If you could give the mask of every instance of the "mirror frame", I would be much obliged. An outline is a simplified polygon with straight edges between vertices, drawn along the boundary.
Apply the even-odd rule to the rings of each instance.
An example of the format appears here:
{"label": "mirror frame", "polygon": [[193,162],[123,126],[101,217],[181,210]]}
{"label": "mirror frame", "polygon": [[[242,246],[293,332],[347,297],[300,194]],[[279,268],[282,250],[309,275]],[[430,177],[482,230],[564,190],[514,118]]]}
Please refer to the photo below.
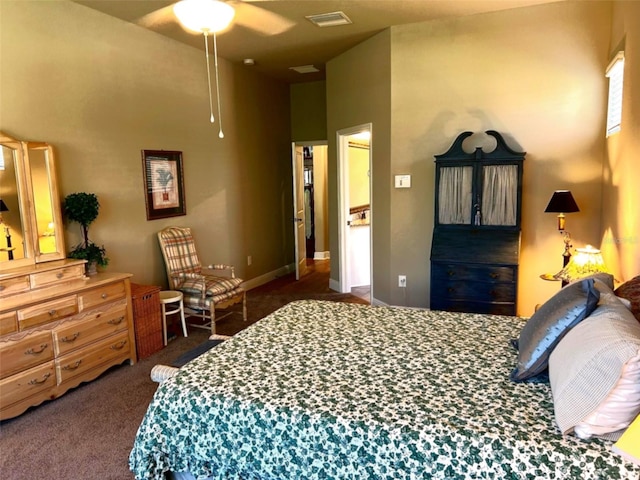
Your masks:
{"label": "mirror frame", "polygon": [[[21,220],[24,233],[24,258],[10,260],[0,259],[0,271],[11,270],[22,267],[50,261],[64,259],[66,255],[60,199],[58,193],[55,160],[53,149],[48,143],[40,142],[20,141],[0,132],[0,145],[14,150],[14,156]],[[40,252],[32,177],[32,172],[29,157],[29,149],[45,150],[48,177],[47,181],[50,190],[53,228],[56,248],[55,252],[47,253]]]}

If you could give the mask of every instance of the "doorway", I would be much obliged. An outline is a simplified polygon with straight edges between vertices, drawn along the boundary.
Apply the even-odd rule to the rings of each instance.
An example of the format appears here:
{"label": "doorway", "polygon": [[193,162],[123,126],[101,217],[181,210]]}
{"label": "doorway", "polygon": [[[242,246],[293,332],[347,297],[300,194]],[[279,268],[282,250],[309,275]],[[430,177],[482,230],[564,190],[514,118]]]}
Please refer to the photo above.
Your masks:
{"label": "doorway", "polygon": [[337,131],[338,195],[338,227],[340,251],[339,291],[343,293],[353,293],[362,297],[368,291],[369,302],[373,299],[372,250],[373,206],[371,191],[372,165],[372,125],[370,123]]}
{"label": "doorway", "polygon": [[295,250],[296,280],[305,275],[308,260],[329,260],[328,241],[328,226],[326,221],[327,203],[327,142],[295,142],[292,144],[294,207],[294,232]]}

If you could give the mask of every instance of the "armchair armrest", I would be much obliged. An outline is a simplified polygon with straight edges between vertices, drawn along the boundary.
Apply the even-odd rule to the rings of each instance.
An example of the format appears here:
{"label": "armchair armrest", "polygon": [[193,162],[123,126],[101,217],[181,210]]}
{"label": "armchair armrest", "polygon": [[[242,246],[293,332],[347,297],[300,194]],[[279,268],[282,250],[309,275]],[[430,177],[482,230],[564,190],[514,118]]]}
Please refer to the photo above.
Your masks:
{"label": "armchair armrest", "polygon": [[230,276],[231,278],[235,278],[235,267],[231,265],[221,264],[211,264],[207,266],[208,271],[209,270],[220,270],[225,271],[225,270],[230,272]]}

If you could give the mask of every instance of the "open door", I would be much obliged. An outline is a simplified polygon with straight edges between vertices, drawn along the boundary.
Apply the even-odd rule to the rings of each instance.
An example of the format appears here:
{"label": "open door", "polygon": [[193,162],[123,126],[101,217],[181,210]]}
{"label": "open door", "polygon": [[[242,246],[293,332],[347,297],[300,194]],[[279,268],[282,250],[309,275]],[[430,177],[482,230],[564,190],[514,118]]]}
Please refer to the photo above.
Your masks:
{"label": "open door", "polygon": [[293,156],[293,187],[294,197],[293,201],[294,205],[295,240],[296,272],[296,280],[300,279],[301,276],[305,275],[307,270],[306,259],[305,211],[304,206],[304,167],[303,148],[292,143]]}

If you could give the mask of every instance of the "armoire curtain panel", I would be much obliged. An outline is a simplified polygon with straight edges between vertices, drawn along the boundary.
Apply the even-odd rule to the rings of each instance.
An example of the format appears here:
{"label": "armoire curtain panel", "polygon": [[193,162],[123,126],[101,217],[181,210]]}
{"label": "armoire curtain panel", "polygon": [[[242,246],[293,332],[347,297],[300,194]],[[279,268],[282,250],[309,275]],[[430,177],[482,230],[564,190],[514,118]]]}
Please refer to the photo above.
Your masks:
{"label": "armoire curtain panel", "polygon": [[489,165],[483,167],[483,193],[482,191],[483,204],[481,207],[483,225],[505,225],[512,226],[516,224],[517,195],[518,177],[518,169],[517,165]]}
{"label": "armoire curtain panel", "polygon": [[471,224],[471,219],[473,166],[463,166],[461,167],[447,167],[441,169],[440,186],[438,194],[439,206],[438,219],[440,224]]}

